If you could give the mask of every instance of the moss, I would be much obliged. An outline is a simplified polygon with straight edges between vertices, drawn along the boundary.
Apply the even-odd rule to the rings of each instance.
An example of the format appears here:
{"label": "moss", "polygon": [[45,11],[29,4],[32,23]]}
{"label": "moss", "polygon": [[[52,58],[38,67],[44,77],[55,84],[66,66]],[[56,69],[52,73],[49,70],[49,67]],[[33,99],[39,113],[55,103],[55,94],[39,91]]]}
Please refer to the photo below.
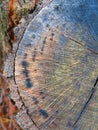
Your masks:
{"label": "moss", "polygon": [[8,31],[8,13],[6,7],[7,2],[6,4],[7,1],[3,2],[5,1],[0,0],[0,70],[1,72],[3,68],[2,65],[3,67],[3,62],[7,54],[11,49],[10,43],[9,40],[9,35],[7,29]]}

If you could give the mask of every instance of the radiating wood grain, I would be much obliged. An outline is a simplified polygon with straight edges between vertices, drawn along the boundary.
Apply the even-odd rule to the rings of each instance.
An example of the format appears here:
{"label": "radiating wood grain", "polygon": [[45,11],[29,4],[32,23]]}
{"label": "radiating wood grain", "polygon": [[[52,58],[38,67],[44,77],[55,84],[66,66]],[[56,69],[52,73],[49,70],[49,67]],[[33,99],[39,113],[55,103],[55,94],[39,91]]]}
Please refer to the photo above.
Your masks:
{"label": "radiating wood grain", "polygon": [[93,0],[84,1],[78,0],[79,1],[67,0],[53,0],[50,4],[40,11],[40,13],[32,20],[27,28],[25,33],[20,43],[15,59],[15,80],[17,84],[20,94],[25,105],[28,109],[28,113],[32,119],[37,125],[41,130],[98,130],[98,114],[97,110],[98,104],[97,100],[98,90],[98,84],[96,84],[96,88],[92,94],[92,90],[98,76],[98,37],[97,39],[98,34],[96,29],[98,29],[97,23],[98,17],[97,1]]}

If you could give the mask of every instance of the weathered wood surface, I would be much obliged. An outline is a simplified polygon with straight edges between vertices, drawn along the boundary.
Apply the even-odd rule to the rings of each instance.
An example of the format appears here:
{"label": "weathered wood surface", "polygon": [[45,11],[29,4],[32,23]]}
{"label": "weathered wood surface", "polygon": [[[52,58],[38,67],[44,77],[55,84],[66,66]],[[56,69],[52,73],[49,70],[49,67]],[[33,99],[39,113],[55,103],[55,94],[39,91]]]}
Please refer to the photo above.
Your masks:
{"label": "weathered wood surface", "polygon": [[[37,16],[32,20],[28,26],[20,43],[15,54],[13,68],[14,66],[13,76],[14,74],[14,81],[17,87],[19,96],[23,97],[21,98],[23,105],[20,102],[20,109],[22,105],[25,111],[26,109],[28,116],[35,126],[35,128],[31,125],[31,130],[36,129],[47,130],[98,130],[98,85],[97,81],[98,73],[98,20],[98,4],[96,0],[69,0],[53,0],[51,3],[41,10]],[[24,123],[25,129],[29,129],[30,125]],[[16,100],[17,106],[19,106],[17,102]],[[14,101],[16,98],[14,96]]]}

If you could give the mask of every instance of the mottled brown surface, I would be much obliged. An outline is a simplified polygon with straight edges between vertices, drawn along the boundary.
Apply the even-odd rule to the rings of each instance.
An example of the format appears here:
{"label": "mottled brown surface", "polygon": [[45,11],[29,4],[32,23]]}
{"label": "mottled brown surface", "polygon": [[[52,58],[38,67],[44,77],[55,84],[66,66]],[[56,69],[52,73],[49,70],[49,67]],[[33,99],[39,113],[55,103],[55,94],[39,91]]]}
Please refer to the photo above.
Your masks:
{"label": "mottled brown surface", "polygon": [[7,129],[12,130],[16,130],[14,129],[18,130],[22,130],[21,129],[17,124],[14,118],[14,116],[18,111],[18,110],[13,101],[10,97],[9,95],[10,93],[9,83],[7,82],[9,82],[4,76],[3,77],[1,73],[0,76],[0,130],[9,130]]}

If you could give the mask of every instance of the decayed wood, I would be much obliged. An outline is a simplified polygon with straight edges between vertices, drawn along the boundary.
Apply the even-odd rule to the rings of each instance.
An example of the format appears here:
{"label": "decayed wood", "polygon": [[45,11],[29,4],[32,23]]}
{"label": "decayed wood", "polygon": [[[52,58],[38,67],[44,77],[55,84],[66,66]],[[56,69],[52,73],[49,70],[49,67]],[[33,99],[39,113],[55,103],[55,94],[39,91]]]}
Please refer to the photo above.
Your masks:
{"label": "decayed wood", "polygon": [[14,114],[17,113],[17,107],[15,105],[14,101],[9,97],[10,91],[9,85],[7,80],[4,76],[3,77],[1,73],[0,76],[0,129],[9,130],[7,129],[16,130],[14,129],[19,130],[21,130],[21,128],[19,127],[14,119]]}
{"label": "decayed wood", "polygon": [[[8,10],[9,14],[8,12],[9,19],[8,23],[9,21],[8,26],[9,26],[8,31],[11,41],[12,45],[14,41],[15,43],[16,37],[14,32],[14,28],[18,25],[20,20],[22,17],[21,15],[24,14],[22,15],[26,15],[24,13],[28,14],[28,10],[31,11],[29,10],[34,10],[35,7],[38,2],[39,1],[34,0],[27,2],[21,3],[19,10],[18,7],[19,1],[15,0],[9,0],[8,5]],[[21,6],[22,4],[22,8]]]}

